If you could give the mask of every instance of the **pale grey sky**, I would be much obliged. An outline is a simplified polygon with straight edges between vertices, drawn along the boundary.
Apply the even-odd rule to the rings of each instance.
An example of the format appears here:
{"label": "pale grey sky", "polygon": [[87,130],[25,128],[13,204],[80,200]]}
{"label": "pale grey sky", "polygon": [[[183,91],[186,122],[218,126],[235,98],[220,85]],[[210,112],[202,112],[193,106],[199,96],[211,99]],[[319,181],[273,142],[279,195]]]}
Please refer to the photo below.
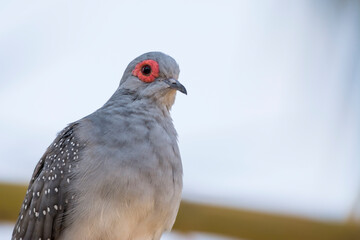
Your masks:
{"label": "pale grey sky", "polygon": [[316,218],[344,219],[349,212],[360,186],[360,130],[359,126],[360,92],[360,25],[360,5],[354,1],[333,1],[326,3],[307,1],[290,2],[284,1],[138,1],[125,2],[113,1],[57,1],[17,2],[5,0],[0,3],[0,129],[0,180],[27,183],[37,162],[54,137],[65,125],[86,115],[100,107],[114,92],[128,62],[144,52],[156,50],[165,52],[177,60],[181,69],[180,81],[187,87],[188,96],[178,95],[172,114],[178,132],[184,167],[184,198],[188,199],[285,213],[298,214]]}

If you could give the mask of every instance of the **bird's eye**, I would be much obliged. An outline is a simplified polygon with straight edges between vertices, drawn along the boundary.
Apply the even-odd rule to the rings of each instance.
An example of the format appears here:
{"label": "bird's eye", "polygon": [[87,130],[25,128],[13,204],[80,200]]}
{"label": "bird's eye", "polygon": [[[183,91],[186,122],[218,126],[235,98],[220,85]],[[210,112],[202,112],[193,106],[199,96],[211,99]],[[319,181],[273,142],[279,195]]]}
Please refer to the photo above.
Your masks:
{"label": "bird's eye", "polygon": [[132,75],[135,76],[142,81],[146,83],[149,83],[155,81],[155,79],[159,77],[159,65],[157,61],[151,59],[147,59],[137,64],[132,72]]}
{"label": "bird's eye", "polygon": [[146,76],[150,75],[151,71],[151,67],[148,65],[146,65],[142,67],[141,72],[142,74]]}

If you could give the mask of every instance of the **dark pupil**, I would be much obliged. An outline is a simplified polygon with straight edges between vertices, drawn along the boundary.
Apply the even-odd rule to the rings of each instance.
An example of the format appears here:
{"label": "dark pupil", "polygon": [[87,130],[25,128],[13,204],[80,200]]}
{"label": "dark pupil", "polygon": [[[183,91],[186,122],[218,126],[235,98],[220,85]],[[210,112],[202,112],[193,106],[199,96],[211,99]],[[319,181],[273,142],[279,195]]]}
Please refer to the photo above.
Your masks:
{"label": "dark pupil", "polygon": [[148,65],[146,65],[142,67],[141,72],[145,75],[149,75],[151,72],[151,67]]}

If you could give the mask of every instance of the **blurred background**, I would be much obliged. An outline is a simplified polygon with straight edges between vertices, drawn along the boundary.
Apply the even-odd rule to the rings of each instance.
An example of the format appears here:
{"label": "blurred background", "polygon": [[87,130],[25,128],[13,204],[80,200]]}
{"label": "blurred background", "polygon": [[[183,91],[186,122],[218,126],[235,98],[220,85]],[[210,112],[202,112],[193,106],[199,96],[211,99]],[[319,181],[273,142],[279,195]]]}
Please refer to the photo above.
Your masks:
{"label": "blurred background", "polygon": [[164,236],[162,240],[199,239],[252,239],[256,240],[287,239],[360,239],[360,1],[351,0],[303,1],[268,0],[264,1],[157,1],[19,1],[1,0],[0,6],[0,239],[10,239],[13,226],[35,165],[58,132],[69,123],[75,121],[102,106],[116,89],[127,64],[140,54],[150,51],[161,51],[174,57],[181,67],[180,81],[187,87],[188,95],[178,94],[172,114],[178,133],[184,168],[184,183],[183,200],[173,233]]}

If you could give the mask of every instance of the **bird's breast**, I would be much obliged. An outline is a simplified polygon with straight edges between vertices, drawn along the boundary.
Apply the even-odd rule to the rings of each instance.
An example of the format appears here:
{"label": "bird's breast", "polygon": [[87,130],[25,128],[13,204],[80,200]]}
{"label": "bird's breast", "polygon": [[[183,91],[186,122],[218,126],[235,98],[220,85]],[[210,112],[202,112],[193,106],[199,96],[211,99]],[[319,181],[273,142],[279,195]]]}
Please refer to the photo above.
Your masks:
{"label": "bird's breast", "polygon": [[[143,121],[134,118],[131,124],[122,123],[120,127],[111,126],[107,128],[98,130],[96,134],[88,131],[84,132],[83,137],[88,139],[87,143],[88,147],[84,149],[79,166],[78,179],[75,185],[78,193],[77,206],[77,213],[73,214],[79,218],[75,221],[84,221],[84,227],[93,226],[92,236],[104,235],[116,232],[120,236],[129,236],[140,234],[139,239],[145,239],[145,235],[158,234],[151,232],[157,229],[161,235],[162,231],[171,228],[175,219],[181,198],[182,182],[182,169],[180,155],[178,149],[175,130],[168,126],[163,126],[154,120],[148,119]],[[98,137],[90,136],[92,133]],[[104,133],[100,136],[98,132]]]}

